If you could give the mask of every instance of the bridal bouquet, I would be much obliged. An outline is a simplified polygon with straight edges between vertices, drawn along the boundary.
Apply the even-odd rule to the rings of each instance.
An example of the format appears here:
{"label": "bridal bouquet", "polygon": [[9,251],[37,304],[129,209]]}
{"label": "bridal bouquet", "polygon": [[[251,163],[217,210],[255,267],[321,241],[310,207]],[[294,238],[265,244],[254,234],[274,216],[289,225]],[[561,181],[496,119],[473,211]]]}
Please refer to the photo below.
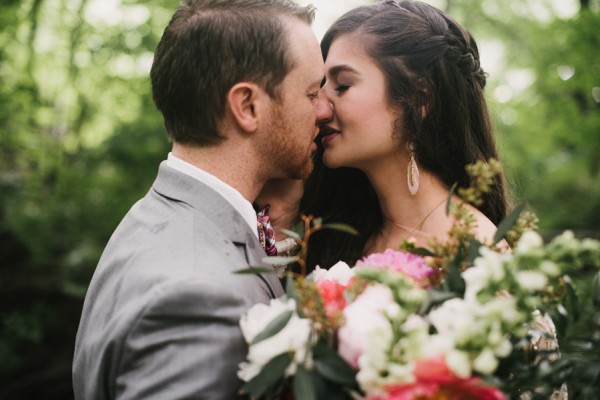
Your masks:
{"label": "bridal bouquet", "polygon": [[[478,243],[469,232],[469,221],[464,205],[449,202],[447,210],[457,218],[446,242],[433,242],[429,250],[416,248],[408,241],[400,249],[368,256],[352,267],[340,262],[327,271],[317,268],[310,276],[289,274],[285,296],[251,308],[239,323],[249,347],[247,358],[240,366],[239,376],[245,383],[241,390],[252,398],[339,399],[351,398],[372,400],[395,399],[506,399],[523,395],[548,397],[573,370],[574,365],[568,357],[560,364],[557,346],[538,346],[541,341],[556,342],[552,319],[564,332],[565,318],[578,313],[577,297],[569,274],[588,268],[600,270],[600,242],[589,239],[577,239],[567,231],[547,244],[531,229],[534,219],[519,208],[501,225],[492,244]],[[292,260],[303,266],[308,238],[314,231],[328,228],[350,230],[346,227],[323,222],[304,216],[305,236],[289,232],[301,245],[300,255]],[[596,272],[593,284],[593,296],[596,307],[600,304],[600,272]],[[503,238],[512,239],[512,251],[497,245]],[[293,259],[274,258],[273,263],[289,262]],[[480,192],[486,189],[479,181]],[[476,199],[479,193],[471,191]]]}

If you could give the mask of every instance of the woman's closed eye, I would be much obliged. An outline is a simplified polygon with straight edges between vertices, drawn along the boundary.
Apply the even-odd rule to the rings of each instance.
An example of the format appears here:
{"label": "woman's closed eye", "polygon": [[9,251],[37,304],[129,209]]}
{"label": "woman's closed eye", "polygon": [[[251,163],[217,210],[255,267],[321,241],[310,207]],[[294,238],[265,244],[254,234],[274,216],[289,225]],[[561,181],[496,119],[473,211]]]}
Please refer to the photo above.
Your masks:
{"label": "woman's closed eye", "polygon": [[349,85],[345,85],[341,84],[334,88],[334,90],[338,93],[342,93],[348,90],[350,87]]}

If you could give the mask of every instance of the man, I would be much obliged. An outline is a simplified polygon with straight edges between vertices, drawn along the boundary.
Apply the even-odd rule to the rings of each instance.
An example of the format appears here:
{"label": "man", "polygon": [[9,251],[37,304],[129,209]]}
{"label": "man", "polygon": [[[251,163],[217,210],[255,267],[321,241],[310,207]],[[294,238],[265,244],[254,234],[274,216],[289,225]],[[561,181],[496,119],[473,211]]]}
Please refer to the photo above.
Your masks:
{"label": "man", "polygon": [[160,165],[157,178],[149,193],[130,210],[109,241],[88,290],[76,342],[73,369],[75,399],[230,399],[238,397],[240,383],[236,376],[238,363],[245,358],[246,347],[238,324],[241,315],[256,302],[266,303],[284,292],[275,274],[251,275],[233,274],[237,270],[259,264],[265,253],[257,240],[256,217],[251,204],[267,180],[274,178],[305,179],[312,169],[311,155],[318,120],[329,117],[331,109],[318,95],[323,73],[323,62],[318,43],[310,28],[314,10],[300,7],[287,0],[187,0],[180,6],[167,27],[155,53],[151,74],[154,101],[163,116],[173,147],[168,159]]}

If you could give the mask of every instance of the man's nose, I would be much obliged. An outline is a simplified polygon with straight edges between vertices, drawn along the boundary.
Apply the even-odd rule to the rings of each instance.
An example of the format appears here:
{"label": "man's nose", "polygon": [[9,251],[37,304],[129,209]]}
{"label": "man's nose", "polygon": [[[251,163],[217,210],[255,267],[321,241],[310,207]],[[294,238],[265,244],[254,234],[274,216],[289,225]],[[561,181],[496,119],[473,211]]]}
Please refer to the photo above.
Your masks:
{"label": "man's nose", "polygon": [[331,103],[327,97],[321,89],[318,94],[317,102],[316,107],[316,124],[319,125],[330,121],[333,117],[333,107]]}

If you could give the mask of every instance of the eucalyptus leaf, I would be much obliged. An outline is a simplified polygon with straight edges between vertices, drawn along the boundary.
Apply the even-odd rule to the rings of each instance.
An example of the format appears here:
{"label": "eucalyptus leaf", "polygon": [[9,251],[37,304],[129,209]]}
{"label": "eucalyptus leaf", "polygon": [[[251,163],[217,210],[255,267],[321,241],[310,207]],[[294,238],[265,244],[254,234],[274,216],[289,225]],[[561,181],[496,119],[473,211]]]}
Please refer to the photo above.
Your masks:
{"label": "eucalyptus leaf", "polygon": [[293,379],[293,383],[294,395],[296,399],[309,400],[317,400],[317,396],[316,383],[313,374],[308,371],[303,367],[299,367],[296,372]]}
{"label": "eucalyptus leaf", "polygon": [[242,391],[250,395],[251,399],[257,399],[273,389],[279,383],[283,380],[285,371],[291,363],[292,359],[290,355],[285,353],[275,357],[266,364],[257,376],[242,386]]}
{"label": "eucalyptus leaf", "polygon": [[275,272],[272,268],[258,267],[249,267],[249,268],[237,270],[232,273],[237,274],[256,274],[271,273],[275,273]]}
{"label": "eucalyptus leaf", "polygon": [[345,386],[352,387],[356,386],[356,372],[342,359],[336,355],[335,356],[323,358],[315,359],[315,369],[320,375],[329,380]]}
{"label": "eucalyptus leaf", "polygon": [[461,245],[458,250],[457,254],[452,263],[448,267],[447,275],[446,280],[446,284],[449,290],[463,296],[466,286],[465,282],[461,275],[460,267],[462,260],[464,250]]}
{"label": "eucalyptus leaf", "polygon": [[410,253],[424,257],[428,257],[428,256],[432,257],[435,256],[435,253],[426,248],[421,247],[417,247],[409,250]]}
{"label": "eucalyptus leaf", "polygon": [[566,296],[566,305],[568,309],[569,314],[573,317],[574,322],[578,321],[580,316],[580,306],[578,298],[574,288],[572,284],[568,282],[565,282]]}
{"label": "eucalyptus leaf", "polygon": [[262,258],[262,261],[267,264],[274,265],[284,265],[297,261],[299,258],[296,256],[270,256]]}
{"label": "eucalyptus leaf", "polygon": [[448,197],[446,203],[445,210],[445,214],[448,215],[450,214],[450,210],[452,202],[452,198],[455,193],[458,186],[458,183],[454,183],[451,188],[449,192]]}
{"label": "eucalyptus leaf", "polygon": [[472,238],[469,240],[468,251],[468,255],[466,260],[468,264],[472,264],[475,259],[480,256],[479,250],[482,245],[482,244],[479,240]]}
{"label": "eucalyptus leaf", "polygon": [[281,229],[281,231],[290,237],[298,240],[301,239],[301,235],[299,233],[292,230],[285,229]]}
{"label": "eucalyptus leaf", "polygon": [[287,278],[286,279],[286,294],[289,299],[293,299],[296,300],[297,304],[299,303],[299,297],[294,284],[295,280],[292,274],[288,274]]}
{"label": "eucalyptus leaf", "polygon": [[357,236],[359,235],[359,232],[354,228],[349,225],[340,223],[330,223],[321,225],[322,230],[323,229],[330,229],[348,233]]}
{"label": "eucalyptus leaf", "polygon": [[502,240],[505,236],[507,232],[511,230],[517,220],[525,208],[527,204],[523,203],[516,208],[507,216],[502,220],[498,226],[497,230],[494,237],[493,243],[496,244]]}
{"label": "eucalyptus leaf", "polygon": [[302,239],[304,239],[305,231],[305,225],[303,220],[301,218],[294,226],[292,230]]}
{"label": "eucalyptus leaf", "polygon": [[289,310],[282,313],[272,320],[265,328],[265,329],[254,338],[251,343],[252,345],[264,340],[273,336],[282,330],[287,324],[291,318],[293,314],[293,310]]}

